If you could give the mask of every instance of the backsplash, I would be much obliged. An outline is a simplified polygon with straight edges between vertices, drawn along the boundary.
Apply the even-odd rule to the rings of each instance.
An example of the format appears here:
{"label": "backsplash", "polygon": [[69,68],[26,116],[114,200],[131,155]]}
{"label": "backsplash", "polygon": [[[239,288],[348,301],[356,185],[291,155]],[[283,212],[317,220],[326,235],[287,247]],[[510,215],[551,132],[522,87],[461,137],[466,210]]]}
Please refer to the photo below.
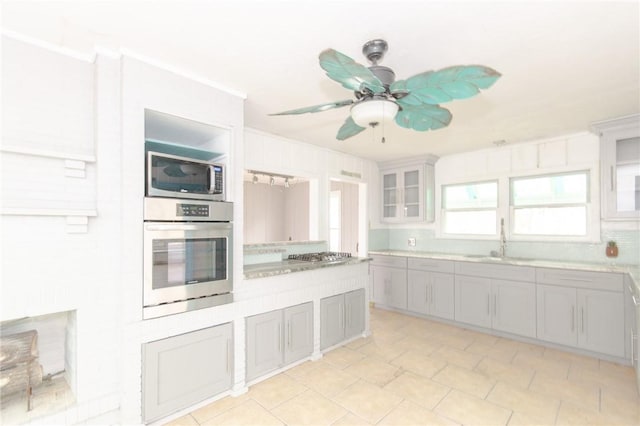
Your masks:
{"label": "backsplash", "polygon": [[[538,259],[625,265],[640,265],[640,230],[602,230],[600,243],[561,242],[526,242],[508,241],[506,250],[507,256],[514,257]],[[500,249],[498,241],[451,239],[436,239],[434,229],[372,229],[369,233],[369,250],[389,249],[394,250],[413,250],[417,251],[459,254],[487,255],[492,251]],[[619,248],[619,254],[617,258],[609,258],[604,255],[607,241],[615,240]],[[407,242],[410,237],[416,238],[416,247],[409,247]]]}

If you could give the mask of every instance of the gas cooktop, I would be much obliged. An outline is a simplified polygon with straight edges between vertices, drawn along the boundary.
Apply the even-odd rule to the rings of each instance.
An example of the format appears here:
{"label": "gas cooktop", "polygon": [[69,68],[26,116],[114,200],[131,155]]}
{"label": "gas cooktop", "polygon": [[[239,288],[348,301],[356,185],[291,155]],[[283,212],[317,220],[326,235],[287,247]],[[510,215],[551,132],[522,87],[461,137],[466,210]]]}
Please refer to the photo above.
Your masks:
{"label": "gas cooktop", "polygon": [[351,256],[351,253],[345,252],[319,252],[315,253],[308,253],[288,255],[288,259],[290,260],[307,261],[311,262],[330,261],[336,261],[352,257]]}

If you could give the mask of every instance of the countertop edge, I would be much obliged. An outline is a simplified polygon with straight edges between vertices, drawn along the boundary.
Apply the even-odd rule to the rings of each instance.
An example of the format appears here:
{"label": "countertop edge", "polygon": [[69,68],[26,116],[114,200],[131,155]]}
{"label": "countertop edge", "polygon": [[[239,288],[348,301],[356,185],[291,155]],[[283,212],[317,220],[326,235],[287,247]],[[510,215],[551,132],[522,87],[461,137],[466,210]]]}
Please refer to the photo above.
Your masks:
{"label": "countertop edge", "polygon": [[364,263],[371,261],[371,258],[367,257],[352,257],[347,260],[334,262],[308,262],[292,264],[287,265],[283,262],[282,266],[270,266],[263,269],[257,267],[253,270],[244,273],[244,279],[249,280],[259,278],[263,278],[287,274],[314,270],[326,268],[353,265]]}

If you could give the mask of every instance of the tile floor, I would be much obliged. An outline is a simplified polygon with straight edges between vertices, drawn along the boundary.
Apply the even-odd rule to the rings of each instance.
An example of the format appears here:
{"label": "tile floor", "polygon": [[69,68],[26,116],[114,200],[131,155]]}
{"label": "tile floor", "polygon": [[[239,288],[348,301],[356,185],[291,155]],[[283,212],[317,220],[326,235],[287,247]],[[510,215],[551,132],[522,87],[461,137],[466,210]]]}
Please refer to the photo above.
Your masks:
{"label": "tile floor", "polygon": [[632,368],[539,346],[523,343],[378,309],[371,309],[372,335],[326,353],[320,361],[306,362],[251,387],[247,393],[239,397],[227,397],[173,421],[170,425],[427,425],[454,424],[477,425],[640,425],[640,401]]}

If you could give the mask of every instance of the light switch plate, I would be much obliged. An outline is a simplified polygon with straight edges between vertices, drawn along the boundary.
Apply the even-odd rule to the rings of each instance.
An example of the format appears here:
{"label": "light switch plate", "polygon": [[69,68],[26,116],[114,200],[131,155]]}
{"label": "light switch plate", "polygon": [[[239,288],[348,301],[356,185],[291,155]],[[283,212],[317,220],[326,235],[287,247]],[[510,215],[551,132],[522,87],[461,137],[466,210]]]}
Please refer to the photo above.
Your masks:
{"label": "light switch plate", "polygon": [[415,237],[412,237],[408,238],[408,246],[411,247],[415,247],[416,245],[416,239]]}

